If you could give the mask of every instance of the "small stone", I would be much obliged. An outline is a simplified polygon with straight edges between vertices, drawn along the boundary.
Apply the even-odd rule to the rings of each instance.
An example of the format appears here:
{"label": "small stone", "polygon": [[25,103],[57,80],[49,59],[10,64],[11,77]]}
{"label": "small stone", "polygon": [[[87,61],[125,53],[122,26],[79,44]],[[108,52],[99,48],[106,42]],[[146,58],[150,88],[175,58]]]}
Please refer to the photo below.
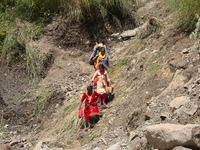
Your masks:
{"label": "small stone", "polygon": [[131,64],[135,64],[137,62],[136,59],[132,59],[134,60],[131,60]]}
{"label": "small stone", "polygon": [[17,147],[22,148],[24,147],[24,145],[20,143],[20,144],[17,145]]}
{"label": "small stone", "polygon": [[145,116],[145,121],[150,120],[150,116],[146,115]]}
{"label": "small stone", "polygon": [[129,137],[129,142],[130,142],[138,135],[133,131],[131,131]]}
{"label": "small stone", "polygon": [[165,119],[170,117],[170,114],[167,112],[163,112],[164,113],[161,113],[160,117],[162,120],[166,120]]}
{"label": "small stone", "polygon": [[95,147],[94,150],[102,150],[98,147]]}
{"label": "small stone", "polygon": [[14,130],[13,135],[16,135],[17,133],[17,131],[15,131]]}
{"label": "small stone", "polygon": [[120,149],[120,142],[117,143],[109,147],[107,150],[116,150]]}
{"label": "small stone", "polygon": [[105,139],[103,137],[102,140],[105,145],[107,145],[107,143]]}
{"label": "small stone", "polygon": [[5,126],[4,124],[4,128],[7,129],[9,125],[7,123]]}
{"label": "small stone", "polygon": [[114,33],[110,36],[113,37],[117,37],[121,34],[117,33]]}
{"label": "small stone", "polygon": [[57,108],[61,105],[58,104],[56,104],[55,108]]}
{"label": "small stone", "polygon": [[88,41],[84,43],[87,45],[90,44],[90,41]]}
{"label": "small stone", "polygon": [[121,146],[123,149],[127,147],[127,144],[123,143],[122,145],[121,143]]}
{"label": "small stone", "polygon": [[184,54],[188,54],[189,52],[189,50],[190,49],[186,48],[181,52]]}

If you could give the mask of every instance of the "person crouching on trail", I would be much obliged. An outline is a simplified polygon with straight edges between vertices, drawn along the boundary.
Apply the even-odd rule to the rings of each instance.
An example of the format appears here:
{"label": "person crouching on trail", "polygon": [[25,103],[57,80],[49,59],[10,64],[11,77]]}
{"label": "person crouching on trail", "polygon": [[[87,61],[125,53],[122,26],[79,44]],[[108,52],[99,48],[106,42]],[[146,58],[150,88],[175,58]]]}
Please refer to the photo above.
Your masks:
{"label": "person crouching on trail", "polygon": [[92,86],[88,86],[87,89],[87,90],[83,95],[81,101],[80,109],[82,107],[82,103],[83,103],[85,99],[85,103],[84,116],[88,124],[88,128],[90,128],[90,117],[95,116],[99,118],[99,112],[95,98],[95,96],[97,96],[99,100],[100,96],[101,98],[100,94],[98,94],[95,90],[94,92]]}
{"label": "person crouching on trail", "polygon": [[102,100],[101,97],[103,97],[103,105],[107,105],[105,104],[106,94],[106,87],[107,85],[111,85],[110,79],[109,79],[107,71],[106,72],[105,68],[103,64],[100,64],[98,68],[100,69],[96,71],[92,79],[92,84],[94,83],[94,79],[97,78],[98,78],[97,85],[97,94],[98,92],[101,96],[99,99],[99,103],[102,104]]}
{"label": "person crouching on trail", "polygon": [[110,60],[107,54],[106,53],[105,48],[103,45],[100,49],[100,51],[93,59],[95,68],[96,68],[97,71],[99,68],[98,66],[101,64],[103,64],[105,68],[105,70],[108,70],[109,67],[111,72],[111,67]]}

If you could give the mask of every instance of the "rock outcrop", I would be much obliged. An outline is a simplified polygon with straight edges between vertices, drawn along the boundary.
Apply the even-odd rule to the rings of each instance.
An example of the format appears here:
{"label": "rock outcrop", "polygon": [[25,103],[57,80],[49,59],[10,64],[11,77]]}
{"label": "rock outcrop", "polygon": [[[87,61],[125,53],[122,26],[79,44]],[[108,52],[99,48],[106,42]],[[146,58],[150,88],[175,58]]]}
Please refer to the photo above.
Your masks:
{"label": "rock outcrop", "polygon": [[178,97],[171,101],[170,103],[170,107],[178,109],[179,108],[183,105],[189,102],[190,102],[190,98],[186,96],[180,96],[182,97]]}
{"label": "rock outcrop", "polygon": [[200,127],[198,124],[190,124],[186,125],[174,124],[157,124],[159,125],[154,125],[146,127],[146,137],[149,143],[155,148],[163,150],[168,149],[172,149],[176,147],[177,146],[184,146],[194,148],[196,148],[200,145],[197,145],[199,139],[196,139],[193,135],[195,130],[199,129]]}

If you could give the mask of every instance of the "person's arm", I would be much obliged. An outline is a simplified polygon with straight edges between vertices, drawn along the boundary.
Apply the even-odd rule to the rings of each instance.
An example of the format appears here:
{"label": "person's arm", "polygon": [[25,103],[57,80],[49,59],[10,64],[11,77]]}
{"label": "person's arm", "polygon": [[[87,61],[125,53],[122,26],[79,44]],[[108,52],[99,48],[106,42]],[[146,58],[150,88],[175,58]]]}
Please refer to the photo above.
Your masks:
{"label": "person's arm", "polygon": [[92,57],[94,57],[93,53],[92,53],[89,59],[90,61]]}
{"label": "person's arm", "polygon": [[95,96],[99,97],[97,98],[100,99],[101,97],[101,95],[95,91],[94,92]]}
{"label": "person's arm", "polygon": [[85,92],[82,97],[80,107],[82,107],[82,104],[86,97]]}
{"label": "person's arm", "polygon": [[109,57],[107,55],[107,64],[110,69],[111,67],[111,65]]}
{"label": "person's arm", "polygon": [[111,84],[107,71],[106,72],[105,74],[106,78],[106,82],[109,82]]}
{"label": "person's arm", "polygon": [[98,73],[98,71],[96,71],[92,79],[92,84],[94,82],[94,78],[96,78]]}
{"label": "person's arm", "polygon": [[94,48],[92,53],[93,57],[95,54],[96,48]]}

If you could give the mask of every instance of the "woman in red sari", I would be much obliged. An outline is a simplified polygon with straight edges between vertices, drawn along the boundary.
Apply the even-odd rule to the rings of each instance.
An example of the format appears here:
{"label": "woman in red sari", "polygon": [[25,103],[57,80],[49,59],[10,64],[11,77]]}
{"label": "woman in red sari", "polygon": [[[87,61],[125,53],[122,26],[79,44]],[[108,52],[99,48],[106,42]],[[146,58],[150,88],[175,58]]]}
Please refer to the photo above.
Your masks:
{"label": "woman in red sari", "polygon": [[93,91],[92,86],[88,86],[90,87],[87,87],[87,92],[84,93],[81,100],[81,103],[80,107],[82,107],[82,104],[85,99],[85,103],[84,116],[88,124],[88,128],[90,128],[90,118],[91,116],[95,116],[99,117],[99,112],[95,98],[95,96],[97,96],[99,100],[100,96],[101,98],[100,94],[99,94],[95,91]]}

